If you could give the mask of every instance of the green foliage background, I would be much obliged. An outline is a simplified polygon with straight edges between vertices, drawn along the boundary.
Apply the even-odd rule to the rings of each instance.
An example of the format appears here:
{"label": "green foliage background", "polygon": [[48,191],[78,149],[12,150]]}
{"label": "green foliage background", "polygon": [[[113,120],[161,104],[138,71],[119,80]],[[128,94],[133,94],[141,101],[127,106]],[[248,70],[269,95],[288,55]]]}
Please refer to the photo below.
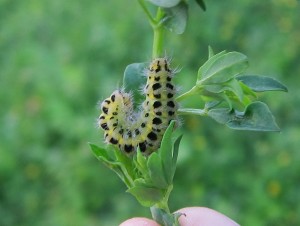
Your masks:
{"label": "green foliage background", "polygon": [[[96,129],[96,119],[99,113],[97,102],[108,96],[116,88],[121,86],[123,72],[127,64],[151,60],[152,34],[145,16],[136,1],[62,1],[58,0],[44,1],[37,0],[19,1],[1,0],[0,5],[0,206],[0,225],[46,225],[116,225],[127,218],[135,216],[150,216],[149,210],[141,207],[130,194],[124,193],[125,187],[115,174],[98,162],[89,149],[87,142],[102,144],[102,133]],[[237,1],[207,1],[207,13],[203,11],[191,0],[190,18],[186,32],[180,36],[167,35],[166,52],[173,57],[173,66],[183,67],[175,81],[184,92],[194,84],[198,68],[207,58],[207,46],[211,45],[216,52],[226,49],[244,52],[250,59],[250,72],[272,76],[283,82],[289,89],[289,93],[267,93],[261,97],[269,106],[282,129],[282,133],[265,133],[233,131],[207,118],[195,117],[186,117],[181,129],[184,135],[181,145],[178,168],[175,177],[174,189],[170,199],[170,207],[174,210],[187,206],[207,206],[227,215],[243,225],[299,225],[300,221],[300,150],[300,107],[300,22],[299,18],[300,4],[297,0]],[[187,104],[198,104],[196,100]]]}

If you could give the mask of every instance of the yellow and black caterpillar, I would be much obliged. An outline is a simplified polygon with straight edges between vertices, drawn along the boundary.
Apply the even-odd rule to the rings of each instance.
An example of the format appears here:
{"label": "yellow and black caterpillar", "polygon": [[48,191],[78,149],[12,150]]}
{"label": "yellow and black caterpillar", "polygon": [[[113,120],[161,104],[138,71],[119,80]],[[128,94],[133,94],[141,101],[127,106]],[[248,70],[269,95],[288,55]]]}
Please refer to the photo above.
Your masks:
{"label": "yellow and black caterpillar", "polygon": [[152,61],[148,69],[146,70],[147,80],[146,86],[144,87],[143,92],[146,98],[139,110],[135,112],[133,109],[133,101],[131,95],[121,90],[114,91],[111,96],[103,101],[101,105],[102,112],[98,120],[98,124],[105,132],[104,136],[106,142],[118,146],[120,150],[130,153],[135,152],[139,146],[142,153],[150,153],[158,149],[160,145],[162,137],[171,120],[177,119],[177,113],[178,106],[174,99],[174,96],[176,92],[174,85],[172,83],[174,72],[170,69],[168,60],[165,58],[157,58]]}

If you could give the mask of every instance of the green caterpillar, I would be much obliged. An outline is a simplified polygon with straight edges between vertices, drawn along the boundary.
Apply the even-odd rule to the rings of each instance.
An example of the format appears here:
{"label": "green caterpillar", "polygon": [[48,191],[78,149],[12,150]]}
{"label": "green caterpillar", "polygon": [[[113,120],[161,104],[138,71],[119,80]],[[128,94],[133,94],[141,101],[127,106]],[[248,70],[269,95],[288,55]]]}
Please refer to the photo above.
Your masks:
{"label": "green caterpillar", "polygon": [[174,98],[176,90],[172,82],[174,71],[170,69],[168,60],[165,58],[157,58],[152,61],[146,72],[147,78],[147,82],[144,88],[143,92],[146,98],[140,107],[140,110],[135,112],[133,109],[133,101],[131,95],[121,90],[114,91],[111,96],[103,101],[101,105],[102,112],[98,120],[98,126],[104,130],[104,137],[106,142],[118,146],[119,149],[127,153],[131,153],[136,151],[139,146],[141,152],[148,154],[158,149],[160,145],[162,137],[171,120],[177,120],[177,113],[178,106]]}

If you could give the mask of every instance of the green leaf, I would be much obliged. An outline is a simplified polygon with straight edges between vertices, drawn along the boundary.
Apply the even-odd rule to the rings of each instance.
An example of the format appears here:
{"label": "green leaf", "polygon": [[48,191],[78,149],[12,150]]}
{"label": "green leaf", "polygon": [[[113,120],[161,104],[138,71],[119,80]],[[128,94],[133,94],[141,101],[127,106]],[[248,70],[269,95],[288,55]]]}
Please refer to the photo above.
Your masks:
{"label": "green leaf", "polygon": [[203,78],[201,76],[208,70],[212,67],[213,63],[220,57],[226,54],[226,51],[225,50],[221,52],[214,55],[212,48],[209,47],[209,59],[199,68],[198,72],[197,81],[199,81]]}
{"label": "green leaf", "polygon": [[153,182],[152,186],[163,189],[166,189],[168,186],[168,184],[165,178],[164,169],[163,171],[162,161],[158,153],[153,153],[149,156],[147,164],[149,170],[149,174],[152,181]]}
{"label": "green leaf", "polygon": [[120,168],[121,167],[121,163],[115,159],[111,157],[112,156],[108,153],[112,151],[107,149],[109,149],[109,147],[103,148],[98,146],[94,144],[90,144],[90,146],[93,152],[97,159],[101,161],[108,167],[112,169],[118,167],[116,168]]}
{"label": "green leaf", "polygon": [[136,164],[138,170],[142,173],[144,179],[145,178],[149,177],[148,174],[147,162],[147,158],[143,155],[139,148],[138,148],[136,157],[135,161],[136,161],[135,165]]}
{"label": "green leaf", "polygon": [[118,149],[115,148],[115,152],[116,160],[120,162],[122,165],[121,164],[122,169],[126,175],[127,173],[130,178],[135,178],[135,171],[132,158],[128,156],[123,152]]}
{"label": "green leaf", "polygon": [[208,115],[215,120],[220,123],[225,124],[230,128],[240,130],[263,131],[279,131],[279,127],[277,125],[273,116],[268,107],[265,103],[259,102],[254,102],[247,106],[244,112],[233,111],[235,110],[230,111],[227,109],[213,109],[208,111]]}
{"label": "green leaf", "polygon": [[124,170],[124,165],[123,167],[122,163],[114,161],[114,160],[111,161],[101,156],[100,156],[96,158],[103,163],[106,166],[117,174],[121,180],[125,183],[127,187],[130,187],[130,182],[126,176],[126,172]]}
{"label": "green leaf", "polygon": [[286,92],[288,91],[287,87],[275,79],[270,77],[265,76],[249,75],[244,75],[242,76],[237,76],[237,79],[246,85],[251,89],[256,92],[271,91],[282,91]]}
{"label": "green leaf", "polygon": [[176,122],[172,121],[165,132],[162,140],[160,149],[158,150],[158,154],[160,155],[162,163],[163,169],[163,176],[164,174],[168,185],[172,185],[173,179],[175,172],[177,159],[178,155],[179,145],[182,135],[176,139],[175,143],[174,144],[172,140],[174,127]]}
{"label": "green leaf", "polygon": [[134,63],[127,66],[124,72],[123,81],[123,85],[125,89],[126,92],[131,92],[133,95],[135,106],[136,107],[144,98],[139,89],[141,87],[145,84],[147,79],[144,75],[144,71],[148,64],[146,63]]}
{"label": "green leaf", "polygon": [[[203,85],[203,89],[202,94],[203,96],[207,96],[212,98],[212,100],[221,100],[226,101],[230,108],[240,109],[242,110],[247,105],[251,103],[251,99],[248,95],[247,97],[249,88],[247,90],[244,84],[239,81],[235,79],[232,79],[224,83],[209,85]],[[243,92],[245,91],[246,93]]]}
{"label": "green leaf", "polygon": [[225,124],[229,121],[234,117],[234,114],[230,109],[226,108],[219,108],[217,109],[212,109],[208,111],[208,116],[210,117],[219,123],[224,124]]}
{"label": "green leaf", "polygon": [[[100,161],[109,168],[115,172],[126,185],[128,187],[130,187],[132,183],[132,178],[134,178],[134,171],[130,159],[118,150],[111,146],[107,146],[106,148],[102,148],[90,143],[89,145],[90,145],[92,151],[98,160]],[[123,158],[119,156],[124,155]],[[114,155],[114,158],[110,157]]]}
{"label": "green leaf", "polygon": [[148,1],[157,6],[167,8],[173,7],[177,5],[182,0],[148,0]]}
{"label": "green leaf", "polygon": [[219,84],[207,85],[203,85],[204,89],[212,93],[221,93],[226,91],[230,91],[234,93],[238,99],[242,102],[244,96],[243,91],[239,83],[236,79],[232,79],[224,83]]}
{"label": "green leaf", "polygon": [[220,104],[222,102],[220,101],[208,101],[210,102],[206,102],[205,105],[205,109],[209,110],[210,109],[214,108]]}
{"label": "green leaf", "polygon": [[142,205],[146,207],[150,207],[154,205],[162,200],[164,196],[164,190],[152,187],[144,183],[143,179],[139,179],[134,181],[134,186],[128,189],[127,192],[131,193],[132,195],[136,197],[136,198],[140,203]]}
{"label": "green leaf", "polygon": [[225,92],[215,93],[207,91],[205,88],[203,88],[200,94],[202,99],[206,102],[210,102],[215,101],[221,102],[226,101],[230,108],[230,110],[233,106],[233,99],[234,95],[231,95],[230,92]]}
{"label": "green leaf", "polygon": [[240,80],[239,82],[245,96],[254,97],[252,98],[257,98],[257,96],[255,92],[249,87],[242,82]]}
{"label": "green leaf", "polygon": [[204,1],[202,0],[196,0],[197,4],[204,10],[202,11],[206,11],[206,6]]}
{"label": "green leaf", "polygon": [[97,158],[101,157],[108,160],[114,160],[108,155],[107,150],[108,149],[103,148],[91,143],[89,143],[89,145],[92,151],[96,157]]}
{"label": "green leaf", "polygon": [[279,127],[278,126],[275,121],[274,117],[266,104],[261,102],[254,102],[248,106],[245,111],[242,115],[242,118],[245,120],[240,120],[239,117],[234,120],[229,121],[227,124],[228,127],[234,129],[242,129],[258,131],[280,131]]}
{"label": "green leaf", "polygon": [[171,176],[171,180],[172,182],[175,174],[177,162],[178,155],[179,151],[179,147],[181,139],[182,139],[183,135],[180,135],[176,140],[173,146],[173,151],[172,166],[171,170],[170,170],[172,174]]}
{"label": "green leaf", "polygon": [[163,22],[165,27],[172,32],[176,33],[177,34],[181,34],[185,31],[188,17],[188,6],[186,2],[182,1],[177,5],[173,7],[164,9],[166,15]]}
{"label": "green leaf", "polygon": [[223,83],[231,79],[240,74],[247,68],[248,64],[247,57],[243,54],[236,52],[230,52],[225,54],[219,55],[218,54],[212,57],[199,69],[198,74],[198,78],[197,85],[214,84],[219,83]]}
{"label": "green leaf", "polygon": [[175,122],[176,121],[172,121],[165,132],[161,143],[161,146],[158,152],[160,154],[165,177],[166,177],[167,183],[170,184],[172,183],[172,172],[170,172],[170,170],[172,167],[172,133],[174,128]]}

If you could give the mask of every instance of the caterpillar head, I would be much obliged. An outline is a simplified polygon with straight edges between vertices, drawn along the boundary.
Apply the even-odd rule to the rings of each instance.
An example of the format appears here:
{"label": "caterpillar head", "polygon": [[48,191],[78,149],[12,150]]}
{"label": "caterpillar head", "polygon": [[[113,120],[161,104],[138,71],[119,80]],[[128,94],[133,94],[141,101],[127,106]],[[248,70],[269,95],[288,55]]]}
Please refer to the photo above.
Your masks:
{"label": "caterpillar head", "polygon": [[150,72],[156,72],[154,73],[165,72],[171,72],[171,69],[169,67],[169,63],[166,58],[157,58],[155,59],[151,62],[151,63],[149,67]]}

